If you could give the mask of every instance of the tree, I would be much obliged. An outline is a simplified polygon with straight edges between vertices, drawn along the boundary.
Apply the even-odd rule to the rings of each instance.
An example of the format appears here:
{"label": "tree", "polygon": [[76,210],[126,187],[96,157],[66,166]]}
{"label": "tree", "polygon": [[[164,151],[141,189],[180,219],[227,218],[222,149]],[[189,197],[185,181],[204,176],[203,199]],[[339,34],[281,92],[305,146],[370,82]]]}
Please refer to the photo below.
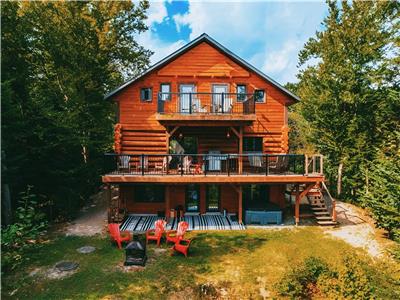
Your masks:
{"label": "tree", "polygon": [[147,29],[144,22],[149,4],[147,0],[135,4],[130,1],[101,1],[61,2],[43,1],[41,2],[8,2],[2,4],[2,139],[3,149],[6,153],[7,179],[11,187],[12,195],[17,194],[29,184],[34,186],[38,194],[53,201],[60,212],[69,212],[83,204],[88,195],[94,192],[99,183],[104,151],[111,147],[112,139],[112,125],[114,118],[114,106],[103,99],[105,92],[119,84],[128,77],[135,76],[148,66],[151,53],[137,43],[135,37]]}
{"label": "tree", "polygon": [[387,120],[398,120],[398,111],[390,110],[386,104],[390,92],[399,95],[398,34],[399,5],[395,2],[367,2],[355,1],[350,5],[345,1],[340,4],[328,1],[329,13],[323,23],[325,30],[316,33],[315,37],[308,40],[300,54],[300,66],[306,67],[299,74],[298,94],[302,100],[297,108],[310,126],[309,138],[315,146],[327,159],[325,164],[327,176],[331,183],[336,182],[337,194],[345,198],[358,201],[366,181],[364,171],[375,156],[376,148],[386,143],[386,135],[393,129],[388,126]]}

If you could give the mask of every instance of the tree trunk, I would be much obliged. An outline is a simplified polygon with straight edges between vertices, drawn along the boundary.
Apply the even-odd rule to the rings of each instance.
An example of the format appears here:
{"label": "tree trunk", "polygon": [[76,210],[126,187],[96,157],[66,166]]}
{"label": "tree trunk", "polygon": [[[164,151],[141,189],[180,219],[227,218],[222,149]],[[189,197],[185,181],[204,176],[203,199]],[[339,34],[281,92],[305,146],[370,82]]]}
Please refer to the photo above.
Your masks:
{"label": "tree trunk", "polygon": [[3,184],[3,192],[2,205],[3,223],[4,225],[8,225],[11,224],[12,220],[11,203],[11,199],[9,185],[7,184]]}
{"label": "tree trunk", "polygon": [[337,186],[337,196],[339,197],[341,193],[342,189],[342,175],[343,163],[341,162],[338,167],[338,171]]}

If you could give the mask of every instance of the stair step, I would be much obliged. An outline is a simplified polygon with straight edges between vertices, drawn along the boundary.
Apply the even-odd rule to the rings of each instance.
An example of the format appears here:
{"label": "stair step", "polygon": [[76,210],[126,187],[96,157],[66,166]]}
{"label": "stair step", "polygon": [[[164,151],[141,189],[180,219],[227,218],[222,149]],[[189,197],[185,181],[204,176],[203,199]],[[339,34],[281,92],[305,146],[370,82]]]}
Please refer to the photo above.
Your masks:
{"label": "stair step", "polygon": [[327,208],[324,206],[313,206],[310,208],[314,211],[327,211]]}
{"label": "stair step", "polygon": [[329,221],[317,221],[318,224],[322,226],[333,226],[337,225],[337,222]]}
{"label": "stair step", "polygon": [[328,211],[315,211],[313,212],[315,216],[317,216],[330,215]]}
{"label": "stair step", "polygon": [[332,217],[330,216],[317,216],[314,218],[318,221],[332,221]]}

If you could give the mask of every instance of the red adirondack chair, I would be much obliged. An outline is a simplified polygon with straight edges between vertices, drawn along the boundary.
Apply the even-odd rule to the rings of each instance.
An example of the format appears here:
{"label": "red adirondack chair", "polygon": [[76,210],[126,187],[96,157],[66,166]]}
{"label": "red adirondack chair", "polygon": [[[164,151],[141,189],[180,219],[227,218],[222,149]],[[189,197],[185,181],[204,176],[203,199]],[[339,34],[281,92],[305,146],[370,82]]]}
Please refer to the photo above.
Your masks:
{"label": "red adirondack chair", "polygon": [[131,239],[131,235],[129,231],[120,231],[118,223],[110,223],[108,226],[111,238],[117,243],[119,249],[123,248],[122,247],[122,242],[129,242]]}
{"label": "red adirondack chair", "polygon": [[150,229],[146,231],[146,243],[150,242],[148,241],[150,240],[154,240],[157,242],[157,246],[159,246],[163,234],[165,230],[166,221],[160,219],[155,222],[155,229]]}
{"label": "red adirondack chair", "polygon": [[183,238],[189,226],[189,225],[187,222],[183,221],[180,222],[179,222],[177,230],[173,230],[167,231],[166,236],[166,243],[171,242],[175,244],[178,240]]}
{"label": "red adirondack chair", "polygon": [[190,244],[192,240],[186,239],[178,239],[178,240],[175,244],[171,249],[171,255],[176,251],[181,253],[185,255],[185,257],[187,257]]}

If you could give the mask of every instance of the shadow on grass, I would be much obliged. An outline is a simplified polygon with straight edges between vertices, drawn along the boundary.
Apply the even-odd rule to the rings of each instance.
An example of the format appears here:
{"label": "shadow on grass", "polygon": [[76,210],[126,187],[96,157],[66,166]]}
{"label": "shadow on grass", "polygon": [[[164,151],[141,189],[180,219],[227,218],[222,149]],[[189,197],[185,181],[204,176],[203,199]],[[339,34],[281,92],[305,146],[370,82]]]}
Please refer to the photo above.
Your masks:
{"label": "shadow on grass", "polygon": [[[165,295],[173,291],[178,291],[188,287],[196,290],[196,273],[205,275],[210,272],[212,264],[217,264],[224,259],[224,255],[240,253],[240,255],[245,255],[261,246],[269,241],[265,237],[230,231],[228,232],[217,232],[189,233],[188,237],[193,239],[189,252],[189,258],[176,254],[170,257],[169,250],[173,245],[162,244],[161,248],[168,250],[161,254],[155,254],[155,244],[148,245],[149,262],[144,270],[135,272],[124,272],[122,266],[125,256],[124,252],[111,245],[109,238],[104,236],[86,237],[61,237],[43,246],[31,253],[27,253],[30,259],[12,273],[3,275],[3,282],[2,299],[19,298],[61,299],[66,298],[79,299],[98,298],[110,295],[120,295],[124,297],[128,294],[134,298],[159,298],[160,294]],[[50,280],[45,277],[45,272],[60,260],[68,260],[78,262],[79,266],[78,272],[69,277],[59,280]],[[76,249],[86,245],[95,246],[97,251],[89,254],[79,254]],[[40,275],[29,276],[30,272],[36,268],[41,268]],[[10,292],[17,290],[11,298]]]}

